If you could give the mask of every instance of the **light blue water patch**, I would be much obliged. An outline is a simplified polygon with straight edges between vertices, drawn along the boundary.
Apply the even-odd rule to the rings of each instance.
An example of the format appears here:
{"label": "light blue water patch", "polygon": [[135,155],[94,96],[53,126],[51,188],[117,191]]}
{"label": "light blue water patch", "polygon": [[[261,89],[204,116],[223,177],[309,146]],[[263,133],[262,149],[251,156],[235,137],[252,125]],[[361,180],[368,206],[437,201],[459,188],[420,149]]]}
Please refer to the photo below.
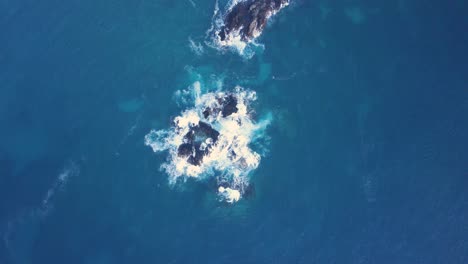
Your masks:
{"label": "light blue water patch", "polygon": [[364,23],[366,20],[366,16],[362,8],[358,7],[347,7],[349,8],[345,8],[344,12],[347,18],[350,19],[353,24],[358,25]]}
{"label": "light blue water patch", "polygon": [[126,113],[131,113],[139,111],[143,106],[144,105],[144,101],[140,98],[135,98],[126,101],[120,102],[118,105],[119,110]]}
{"label": "light blue water patch", "polygon": [[330,12],[332,12],[332,8],[330,8],[327,4],[323,3],[320,3],[319,6],[321,18],[324,20],[329,16]]}
{"label": "light blue water patch", "polygon": [[222,72],[217,72],[212,65],[202,65],[198,66],[186,66],[184,71],[177,86],[176,87],[182,90],[186,89],[192,85],[196,82],[199,82],[204,88],[211,91],[218,90],[222,88],[226,75]]}
{"label": "light blue water patch", "polygon": [[248,86],[253,85],[260,85],[264,83],[268,80],[271,79],[272,69],[272,65],[269,63],[260,62],[258,66],[258,71],[255,77],[248,79],[246,78],[242,80],[240,80],[240,84]]}
{"label": "light blue water patch", "polygon": [[257,82],[262,83],[266,81],[266,80],[270,78],[271,74],[272,68],[271,64],[267,63],[261,63],[259,67],[259,71],[257,79]]}

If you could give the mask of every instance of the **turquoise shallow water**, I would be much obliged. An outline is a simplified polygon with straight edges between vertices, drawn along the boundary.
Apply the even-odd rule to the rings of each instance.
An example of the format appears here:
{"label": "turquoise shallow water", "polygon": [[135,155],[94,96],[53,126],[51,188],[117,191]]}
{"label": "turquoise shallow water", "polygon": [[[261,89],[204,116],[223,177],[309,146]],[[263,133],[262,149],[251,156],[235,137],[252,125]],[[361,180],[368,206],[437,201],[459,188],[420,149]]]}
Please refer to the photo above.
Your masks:
{"label": "turquoise shallow water", "polygon": [[[468,109],[467,77],[468,41],[465,31],[467,6],[461,1],[446,3],[431,1],[295,1],[274,18],[258,41],[266,46],[247,61],[232,51],[222,54],[204,45],[205,33],[211,24],[214,0],[174,1],[3,1],[0,5],[0,228],[0,263],[452,263],[468,262],[467,196],[468,124],[466,116]],[[273,112],[274,120],[267,132],[270,143],[258,169],[251,175],[256,194],[233,205],[218,202],[209,182],[190,181],[172,188],[167,185],[167,175],[158,170],[166,155],[153,153],[144,143],[144,137],[150,130],[167,128],[172,120],[182,109],[176,102],[174,92],[193,83],[193,70],[207,80],[223,77],[226,89],[238,84],[256,91],[259,96],[255,106],[258,113]],[[200,56],[190,49],[190,39],[205,48]]]}

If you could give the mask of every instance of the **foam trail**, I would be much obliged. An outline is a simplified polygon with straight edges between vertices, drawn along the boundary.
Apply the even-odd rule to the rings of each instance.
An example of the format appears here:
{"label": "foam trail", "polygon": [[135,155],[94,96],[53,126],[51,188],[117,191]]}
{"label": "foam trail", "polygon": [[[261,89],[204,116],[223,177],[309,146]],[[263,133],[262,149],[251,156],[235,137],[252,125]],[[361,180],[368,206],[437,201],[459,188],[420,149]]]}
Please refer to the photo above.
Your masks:
{"label": "foam trail", "polygon": [[196,8],[196,3],[192,0],[188,0],[193,7]]}
{"label": "foam trail", "polygon": [[13,263],[30,263],[30,253],[35,241],[36,236],[40,229],[40,225],[48,216],[53,205],[54,198],[58,192],[64,189],[70,178],[78,175],[80,170],[76,162],[70,161],[65,166],[53,183],[38,206],[21,211],[14,217],[8,220],[5,231],[2,237],[3,242]]}
{"label": "foam trail", "polygon": [[193,178],[202,179],[212,178],[216,180],[219,186],[218,193],[221,199],[231,203],[239,200],[249,184],[249,175],[260,165],[261,155],[250,148],[251,144],[258,142],[265,136],[265,130],[272,120],[271,113],[257,123],[252,117],[251,105],[257,98],[256,92],[237,86],[231,91],[222,91],[204,92],[201,82],[197,81],[187,90],[176,92],[178,96],[190,95],[192,105],[173,120],[173,125],[170,129],[162,130],[153,130],[145,136],[145,144],[151,147],[154,152],[168,151],[168,161],[160,166],[169,176],[169,184],[174,184],[181,179]]}
{"label": "foam trail", "polygon": [[194,41],[189,37],[189,46],[192,51],[198,56],[200,56],[204,53],[204,49],[201,43],[197,43]]}
{"label": "foam trail", "polygon": [[72,161],[67,165],[66,165],[62,172],[58,175],[57,179],[55,180],[53,184],[48,190],[41,204],[40,211],[46,216],[51,207],[51,201],[55,195],[57,191],[62,190],[64,189],[70,177],[73,177],[79,174],[79,169],[76,163]]}

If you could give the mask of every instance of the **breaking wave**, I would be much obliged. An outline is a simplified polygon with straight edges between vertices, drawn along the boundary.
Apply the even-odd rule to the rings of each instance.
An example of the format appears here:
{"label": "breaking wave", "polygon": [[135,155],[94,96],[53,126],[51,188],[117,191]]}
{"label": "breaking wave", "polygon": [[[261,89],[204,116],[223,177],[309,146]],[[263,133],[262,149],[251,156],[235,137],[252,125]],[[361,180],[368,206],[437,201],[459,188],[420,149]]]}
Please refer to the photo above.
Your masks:
{"label": "breaking wave", "polygon": [[272,119],[271,113],[256,122],[253,117],[252,103],[258,98],[256,92],[237,86],[231,91],[201,91],[205,90],[200,81],[197,81],[186,90],[177,92],[175,96],[184,97],[182,101],[192,104],[178,116],[174,118],[172,127],[164,130],[153,130],[145,136],[145,144],[151,147],[154,152],[168,151],[168,160],[160,166],[169,176],[169,182],[173,185],[181,179],[193,178],[202,179],[215,179],[218,186],[218,194],[221,199],[231,203],[239,200],[248,188],[250,173],[259,166],[261,158],[260,154],[251,149],[252,145],[260,142],[265,135],[265,131]]}

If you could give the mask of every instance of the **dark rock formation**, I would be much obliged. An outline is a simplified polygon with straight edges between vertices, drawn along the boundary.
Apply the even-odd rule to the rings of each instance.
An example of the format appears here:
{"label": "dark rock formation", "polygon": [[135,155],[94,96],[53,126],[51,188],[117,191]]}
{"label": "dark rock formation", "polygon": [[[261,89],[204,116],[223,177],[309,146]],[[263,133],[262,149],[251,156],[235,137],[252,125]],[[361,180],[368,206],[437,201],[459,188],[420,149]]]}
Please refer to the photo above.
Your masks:
{"label": "dark rock formation", "polygon": [[[178,157],[188,157],[187,162],[193,165],[197,166],[201,164],[204,156],[208,154],[209,148],[218,140],[219,132],[206,123],[200,121],[197,125],[192,127],[188,133],[184,137],[184,143],[178,147]],[[213,139],[208,145],[205,141],[209,138]],[[202,143],[207,144],[203,149]]]}
{"label": "dark rock formation", "polygon": [[[212,147],[217,141],[219,136],[219,132],[207,123],[201,121],[195,126],[191,127],[188,133],[184,135],[184,143],[178,146],[178,156],[181,157],[187,158],[187,162],[193,165],[198,166],[202,163],[203,157],[207,155]],[[228,94],[217,99],[219,106],[214,108],[207,107],[202,113],[205,119],[211,116],[216,116],[221,113],[224,118],[229,116],[238,111],[237,104],[237,98],[232,94]],[[210,137],[212,141],[205,141]]]}
{"label": "dark rock formation", "polygon": [[237,103],[237,99],[234,95],[230,94],[229,94],[224,97],[221,97],[217,98],[218,104],[222,107],[213,109],[209,107],[208,107],[203,111],[203,115],[205,119],[212,115],[217,116],[221,111],[222,117],[227,117],[234,113],[238,112]]}
{"label": "dark rock formation", "polygon": [[240,30],[241,40],[247,42],[256,37],[256,32],[261,33],[266,25],[270,15],[278,11],[287,4],[289,3],[289,0],[246,0],[235,5],[225,17],[224,21],[224,25],[218,33],[221,40],[222,41],[226,40],[227,36],[233,32]]}
{"label": "dark rock formation", "polygon": [[237,104],[237,98],[232,95],[229,95],[223,99],[222,106],[223,106],[222,111],[222,116],[225,117],[237,112],[238,111]]}

